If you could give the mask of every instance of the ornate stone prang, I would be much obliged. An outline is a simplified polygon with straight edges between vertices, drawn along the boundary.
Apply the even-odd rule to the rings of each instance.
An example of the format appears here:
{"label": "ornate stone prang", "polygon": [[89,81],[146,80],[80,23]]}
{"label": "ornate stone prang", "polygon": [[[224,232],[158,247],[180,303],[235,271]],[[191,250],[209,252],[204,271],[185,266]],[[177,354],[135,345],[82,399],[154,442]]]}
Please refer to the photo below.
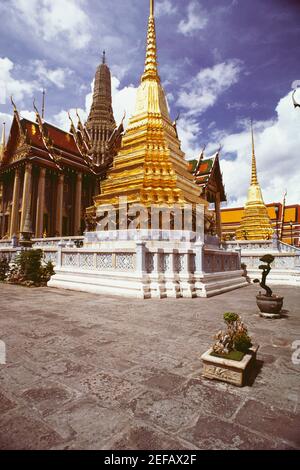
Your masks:
{"label": "ornate stone prang", "polygon": [[111,82],[111,74],[109,68],[103,60],[96,71],[93,100],[89,116],[86,125],[86,129],[89,135],[91,144],[88,153],[92,159],[94,164],[104,166],[111,162],[111,156],[109,153],[109,149],[108,144],[116,128],[115,120],[113,114],[112,105]]}

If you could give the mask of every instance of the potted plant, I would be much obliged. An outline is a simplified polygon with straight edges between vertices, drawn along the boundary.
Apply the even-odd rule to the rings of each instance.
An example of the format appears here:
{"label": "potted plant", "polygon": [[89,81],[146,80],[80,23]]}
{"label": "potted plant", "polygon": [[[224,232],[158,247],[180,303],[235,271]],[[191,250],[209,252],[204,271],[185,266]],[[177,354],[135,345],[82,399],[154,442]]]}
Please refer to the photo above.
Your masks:
{"label": "potted plant", "polygon": [[226,331],[219,331],[214,338],[216,341],[212,347],[207,352],[202,355],[202,360],[204,365],[203,372],[204,377],[211,379],[224,381],[241,387],[245,384],[249,370],[255,361],[258,346],[253,346],[252,341],[249,335],[246,327],[238,314],[231,312],[224,313],[224,320],[227,327]]}
{"label": "potted plant", "polygon": [[262,294],[261,292],[256,296],[257,304],[262,316],[268,318],[276,318],[280,317],[280,313],[282,309],[284,297],[275,295],[272,291],[270,287],[266,285],[266,281],[267,277],[271,270],[271,264],[274,260],[274,256],[270,254],[267,254],[260,258],[260,261],[266,264],[263,264],[258,267],[262,270],[262,280],[254,279],[253,283],[258,283],[266,292],[266,294]]}

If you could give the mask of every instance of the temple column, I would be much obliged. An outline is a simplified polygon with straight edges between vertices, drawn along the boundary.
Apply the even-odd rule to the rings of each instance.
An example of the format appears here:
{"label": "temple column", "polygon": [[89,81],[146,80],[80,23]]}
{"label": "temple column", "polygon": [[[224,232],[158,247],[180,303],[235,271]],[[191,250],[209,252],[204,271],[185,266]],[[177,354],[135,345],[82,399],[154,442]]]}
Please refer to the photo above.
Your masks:
{"label": "temple column", "polygon": [[216,222],[216,228],[217,234],[221,241],[222,235],[221,216],[221,207],[220,196],[220,192],[218,192],[216,193],[215,204]]}
{"label": "temple column", "polygon": [[82,192],[82,174],[78,172],[76,180],[75,205],[74,222],[74,234],[75,236],[80,235],[81,229],[81,212]]}
{"label": "temple column", "polygon": [[64,182],[64,174],[59,174],[58,178],[57,191],[56,215],[56,236],[62,236],[62,226],[63,206],[63,202]]}
{"label": "temple column", "polygon": [[19,206],[20,188],[20,182],[21,184],[20,177],[20,170],[16,168],[15,173],[14,184],[13,193],[13,197],[11,213],[10,224],[10,228],[9,235],[11,239],[14,234],[17,234],[19,228],[18,225]]}
{"label": "temple column", "polygon": [[46,168],[40,168],[38,187],[37,207],[36,212],[36,237],[40,239],[43,235],[44,212],[45,200],[45,184]]}
{"label": "temple column", "polygon": [[24,181],[23,187],[22,208],[21,217],[20,232],[22,232],[25,222],[26,216],[29,209],[30,211],[31,201],[31,189],[32,165],[28,163],[27,163],[25,168]]}

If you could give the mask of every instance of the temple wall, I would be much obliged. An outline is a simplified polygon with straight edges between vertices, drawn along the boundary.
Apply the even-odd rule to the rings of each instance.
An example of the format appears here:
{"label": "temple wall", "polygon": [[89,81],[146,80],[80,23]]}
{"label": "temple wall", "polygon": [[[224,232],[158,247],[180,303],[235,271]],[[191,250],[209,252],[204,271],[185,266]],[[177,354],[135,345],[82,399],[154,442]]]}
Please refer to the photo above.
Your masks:
{"label": "temple wall", "polygon": [[281,285],[279,284],[300,286],[300,249],[282,242],[275,239],[268,241],[263,240],[259,241],[233,241],[223,243],[223,246],[227,249],[231,250],[239,247],[241,254],[241,262],[244,267],[244,274],[250,283],[256,278],[261,279],[261,271],[258,266],[262,264],[260,258],[266,254],[270,254],[274,256],[275,259],[271,265],[272,269],[268,276],[267,283]]}

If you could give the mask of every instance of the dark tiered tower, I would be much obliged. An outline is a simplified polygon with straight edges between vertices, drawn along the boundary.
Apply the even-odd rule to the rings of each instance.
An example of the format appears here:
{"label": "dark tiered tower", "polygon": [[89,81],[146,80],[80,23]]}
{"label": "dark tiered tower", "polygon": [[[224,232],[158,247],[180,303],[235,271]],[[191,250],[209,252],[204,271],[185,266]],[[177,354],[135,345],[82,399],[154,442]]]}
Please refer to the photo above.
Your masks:
{"label": "dark tiered tower", "polygon": [[105,52],[103,52],[103,59],[96,72],[93,99],[93,101],[88,119],[86,124],[86,128],[91,138],[92,146],[89,152],[90,156],[93,158],[93,162],[98,165],[105,165],[109,163],[110,156],[107,151],[107,145],[109,140],[116,128],[115,120],[113,115],[111,89],[111,75],[110,70],[106,63]]}

